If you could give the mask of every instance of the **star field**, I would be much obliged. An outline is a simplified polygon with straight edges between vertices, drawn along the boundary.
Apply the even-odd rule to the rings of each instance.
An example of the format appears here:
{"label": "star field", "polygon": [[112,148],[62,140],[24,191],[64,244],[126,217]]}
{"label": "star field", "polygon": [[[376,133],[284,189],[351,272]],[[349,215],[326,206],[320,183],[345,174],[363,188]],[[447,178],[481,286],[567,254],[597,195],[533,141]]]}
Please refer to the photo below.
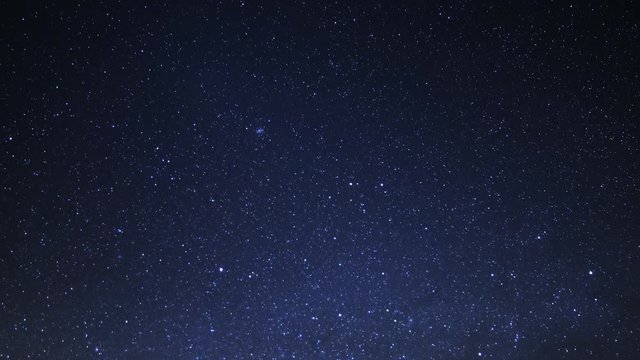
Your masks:
{"label": "star field", "polygon": [[186,2],[31,2],[0,5],[0,107],[0,359],[636,359],[640,353],[640,76],[638,5],[628,1],[431,2],[228,1]]}

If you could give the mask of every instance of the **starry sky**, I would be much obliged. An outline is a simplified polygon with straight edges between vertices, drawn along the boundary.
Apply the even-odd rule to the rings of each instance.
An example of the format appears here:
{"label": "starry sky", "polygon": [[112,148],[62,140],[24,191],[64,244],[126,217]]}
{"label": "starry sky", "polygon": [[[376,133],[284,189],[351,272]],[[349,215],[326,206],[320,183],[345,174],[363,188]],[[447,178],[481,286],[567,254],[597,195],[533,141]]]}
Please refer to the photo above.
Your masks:
{"label": "starry sky", "polygon": [[0,4],[0,359],[636,359],[640,351],[640,35],[638,4],[630,1],[367,1],[111,1],[26,1]]}

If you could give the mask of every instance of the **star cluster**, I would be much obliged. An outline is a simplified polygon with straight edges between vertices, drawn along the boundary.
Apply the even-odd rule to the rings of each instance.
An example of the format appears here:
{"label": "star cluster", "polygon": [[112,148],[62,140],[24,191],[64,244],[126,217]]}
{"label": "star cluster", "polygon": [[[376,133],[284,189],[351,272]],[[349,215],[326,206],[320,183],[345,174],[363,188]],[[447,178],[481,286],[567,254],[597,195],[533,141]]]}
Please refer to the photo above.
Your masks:
{"label": "star cluster", "polygon": [[487,1],[261,2],[232,0],[200,2],[29,2],[1,5],[0,120],[0,359],[635,359],[640,352],[640,221],[639,25],[637,5],[630,2],[554,1],[511,3]]}

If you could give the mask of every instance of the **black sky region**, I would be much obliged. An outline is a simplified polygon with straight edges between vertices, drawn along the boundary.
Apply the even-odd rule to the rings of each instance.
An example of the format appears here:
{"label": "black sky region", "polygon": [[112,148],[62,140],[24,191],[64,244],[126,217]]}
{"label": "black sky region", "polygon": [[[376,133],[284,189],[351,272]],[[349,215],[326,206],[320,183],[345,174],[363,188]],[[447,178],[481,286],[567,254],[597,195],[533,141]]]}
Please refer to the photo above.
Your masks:
{"label": "black sky region", "polygon": [[97,1],[5,1],[0,7],[0,359],[638,359],[640,352],[640,235],[639,8],[633,1],[334,1]]}

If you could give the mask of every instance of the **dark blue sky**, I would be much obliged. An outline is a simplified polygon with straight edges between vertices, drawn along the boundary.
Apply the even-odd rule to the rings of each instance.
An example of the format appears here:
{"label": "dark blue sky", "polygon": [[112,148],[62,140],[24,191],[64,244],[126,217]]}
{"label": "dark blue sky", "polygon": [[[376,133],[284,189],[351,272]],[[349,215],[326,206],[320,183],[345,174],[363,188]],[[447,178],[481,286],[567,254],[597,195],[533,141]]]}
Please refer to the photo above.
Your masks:
{"label": "dark blue sky", "polygon": [[0,359],[635,359],[640,350],[640,235],[639,8],[627,1],[427,2],[241,2],[29,2],[0,5],[0,299]]}

